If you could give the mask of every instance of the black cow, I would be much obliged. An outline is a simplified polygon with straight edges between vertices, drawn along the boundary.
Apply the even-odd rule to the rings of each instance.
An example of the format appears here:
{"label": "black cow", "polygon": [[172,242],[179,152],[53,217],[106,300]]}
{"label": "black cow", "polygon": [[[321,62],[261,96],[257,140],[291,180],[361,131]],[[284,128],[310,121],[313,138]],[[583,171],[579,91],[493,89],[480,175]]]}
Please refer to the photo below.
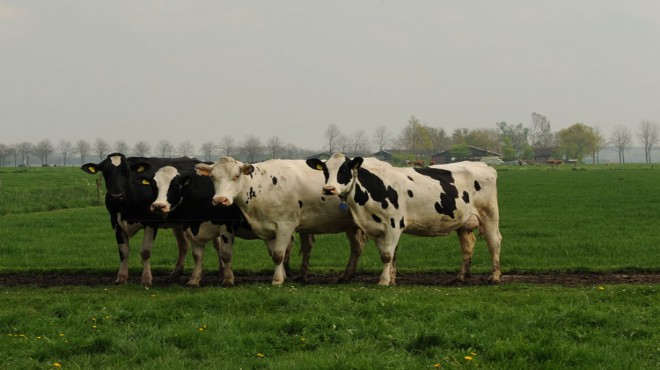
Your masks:
{"label": "black cow", "polygon": [[168,164],[176,163],[183,165],[188,162],[190,166],[198,162],[186,157],[174,159],[162,158],[127,157],[120,153],[113,153],[100,163],[88,163],[81,166],[82,170],[90,174],[103,173],[106,189],[105,204],[110,216],[111,225],[114,231],[118,247],[120,259],[120,266],[115,283],[122,284],[128,280],[129,239],[140,230],[145,229],[140,253],[143,260],[143,270],[141,283],[146,286],[152,286],[152,275],[150,265],[151,250],[158,228],[171,228],[176,239],[179,252],[178,258],[171,277],[179,277],[183,272],[185,257],[189,248],[182,225],[169,222],[165,217],[150,212],[150,206],[155,198],[155,194],[152,188],[143,182],[142,178],[151,176],[160,168]]}

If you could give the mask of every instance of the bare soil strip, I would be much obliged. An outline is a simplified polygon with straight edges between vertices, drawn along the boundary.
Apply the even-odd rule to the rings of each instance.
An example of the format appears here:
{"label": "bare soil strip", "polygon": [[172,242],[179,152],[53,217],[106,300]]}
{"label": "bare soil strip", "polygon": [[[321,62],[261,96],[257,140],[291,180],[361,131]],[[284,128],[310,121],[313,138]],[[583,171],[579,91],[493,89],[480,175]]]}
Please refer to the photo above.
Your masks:
{"label": "bare soil strip", "polygon": [[[514,284],[519,283],[545,285],[576,286],[588,286],[618,284],[660,284],[660,273],[588,273],[571,273],[507,274],[502,276],[501,284]],[[114,285],[114,275],[95,273],[27,273],[0,274],[0,286],[23,286],[44,287],[67,286],[99,286]],[[487,285],[487,275],[473,275],[460,285],[454,282],[455,274],[451,273],[399,273],[396,283],[401,286],[470,286]],[[237,285],[242,285],[262,283],[270,283],[271,274],[236,274],[235,280]],[[306,285],[328,285],[337,284],[339,273],[334,273],[311,275]],[[185,285],[187,277],[172,279],[166,274],[155,273],[153,283],[154,287],[162,286]],[[374,285],[378,282],[378,274],[358,274],[352,282],[357,284]],[[217,274],[209,273],[204,275],[201,286],[221,286],[221,279]],[[140,278],[138,274],[129,278],[129,284],[140,284]],[[299,284],[295,279],[288,279],[287,284]]]}

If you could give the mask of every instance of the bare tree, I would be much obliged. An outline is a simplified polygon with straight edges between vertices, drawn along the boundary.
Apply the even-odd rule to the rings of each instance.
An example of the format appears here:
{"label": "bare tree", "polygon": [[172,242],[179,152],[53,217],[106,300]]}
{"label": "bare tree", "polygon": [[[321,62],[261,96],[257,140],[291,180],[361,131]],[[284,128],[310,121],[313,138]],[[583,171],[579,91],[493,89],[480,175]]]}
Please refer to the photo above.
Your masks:
{"label": "bare tree", "polygon": [[48,165],[48,156],[54,152],[54,148],[52,144],[49,139],[44,139],[36,144],[34,147],[34,153],[38,155],[41,161],[42,166],[44,165]]}
{"label": "bare tree", "polygon": [[57,148],[60,152],[62,155],[63,161],[63,165],[66,166],[68,157],[74,150],[73,144],[69,141],[62,139],[61,139],[58,144]]}
{"label": "bare tree", "polygon": [[553,137],[551,129],[550,121],[544,116],[535,112],[531,113],[532,121],[531,126],[529,132],[529,137],[530,143],[533,148],[543,147],[547,147],[551,146]]}
{"label": "bare tree", "polygon": [[205,161],[211,161],[217,149],[217,145],[210,141],[207,141],[201,145],[201,149],[203,156],[204,154]]}
{"label": "bare tree", "polygon": [[21,158],[21,163],[26,166],[29,166],[30,162],[30,156],[34,151],[34,145],[31,143],[27,142],[23,142],[17,145],[17,151]]}
{"label": "bare tree", "polygon": [[351,137],[350,143],[350,147],[353,156],[366,155],[369,150],[368,139],[366,134],[364,130],[356,130]]}
{"label": "bare tree", "polygon": [[645,154],[645,163],[651,163],[651,151],[660,138],[659,139],[658,124],[647,120],[643,120],[639,126],[638,137],[640,142],[644,148]]}
{"label": "bare tree", "polygon": [[109,144],[103,139],[101,138],[97,138],[94,144],[94,150],[99,157],[99,161],[102,161],[104,158],[108,153],[107,153],[110,148]]}
{"label": "bare tree", "polygon": [[619,163],[625,163],[625,151],[631,147],[632,139],[632,135],[630,130],[627,126],[621,125],[615,126],[615,128],[610,138],[610,142],[618,153]]}
{"label": "bare tree", "polygon": [[142,157],[144,157],[148,155],[151,149],[148,143],[144,141],[140,141],[135,144],[134,148],[135,156]]}
{"label": "bare tree", "polygon": [[593,130],[594,138],[592,150],[592,163],[596,165],[599,161],[599,154],[602,149],[606,146],[606,140],[602,135],[599,127],[594,127]]}
{"label": "bare tree", "polygon": [[263,146],[260,141],[257,137],[253,135],[249,135],[246,139],[241,147],[243,153],[245,157],[248,162],[255,162],[258,158],[262,156]]}
{"label": "bare tree", "polygon": [[164,140],[160,140],[157,144],[157,151],[160,155],[162,157],[172,158],[172,153],[174,150],[174,146],[169,140],[163,139]]}
{"label": "bare tree", "polygon": [[5,163],[5,158],[9,156],[10,154],[10,147],[4,144],[0,144],[0,167],[4,167]]}
{"label": "bare tree", "polygon": [[278,137],[274,136],[274,137],[269,138],[266,145],[270,158],[280,158],[281,154],[284,149],[284,144],[282,140]]}
{"label": "bare tree", "polygon": [[392,137],[388,130],[386,126],[382,125],[376,128],[374,133],[373,142],[378,151],[383,151],[386,146],[390,145]]}
{"label": "bare tree", "polygon": [[328,149],[330,153],[332,153],[336,151],[336,142],[342,135],[342,134],[339,128],[335,123],[331,123],[326,130],[325,135],[326,140],[328,140]]}
{"label": "bare tree", "polygon": [[180,143],[177,149],[177,153],[182,156],[190,157],[194,156],[194,145],[189,141],[187,140],[181,143]]}
{"label": "bare tree", "polygon": [[80,159],[80,163],[83,164],[85,163],[85,159],[89,153],[91,149],[91,145],[86,141],[81,139],[75,143],[74,151],[79,155]]}
{"label": "bare tree", "polygon": [[221,155],[228,156],[235,156],[236,146],[233,136],[226,136],[221,139],[219,146],[222,152]]}
{"label": "bare tree", "polygon": [[125,141],[121,140],[117,140],[113,145],[115,153],[116,152],[120,153],[127,154],[129,150],[129,146],[127,145]]}

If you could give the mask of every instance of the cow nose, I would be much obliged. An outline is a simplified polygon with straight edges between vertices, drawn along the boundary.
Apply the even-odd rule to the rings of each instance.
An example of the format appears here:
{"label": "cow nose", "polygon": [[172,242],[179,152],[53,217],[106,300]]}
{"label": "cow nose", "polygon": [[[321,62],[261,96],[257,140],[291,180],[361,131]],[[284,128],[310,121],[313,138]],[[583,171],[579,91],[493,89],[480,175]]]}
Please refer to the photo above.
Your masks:
{"label": "cow nose", "polygon": [[151,208],[152,212],[157,213],[163,213],[166,211],[167,205],[162,203],[153,203],[151,206]]}
{"label": "cow nose", "polygon": [[333,186],[324,186],[323,189],[323,194],[326,195],[335,195],[336,193],[336,188]]}
{"label": "cow nose", "polygon": [[119,201],[123,201],[125,198],[123,193],[112,193],[107,195],[113,199]]}
{"label": "cow nose", "polygon": [[213,197],[212,204],[215,206],[221,206],[219,205],[226,206],[231,205],[231,201],[226,197],[222,196],[216,196],[218,197]]}

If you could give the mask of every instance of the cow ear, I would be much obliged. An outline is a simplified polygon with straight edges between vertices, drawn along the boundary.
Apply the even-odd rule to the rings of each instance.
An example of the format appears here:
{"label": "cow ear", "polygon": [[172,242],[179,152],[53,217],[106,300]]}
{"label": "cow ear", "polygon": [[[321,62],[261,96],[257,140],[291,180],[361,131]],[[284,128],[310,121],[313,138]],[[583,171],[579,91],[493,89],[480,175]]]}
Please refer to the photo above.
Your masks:
{"label": "cow ear", "polygon": [[320,160],[316,158],[311,158],[313,159],[308,159],[306,160],[306,164],[311,168],[315,170],[323,170],[323,162]]}
{"label": "cow ear", "polygon": [[142,162],[136,163],[131,165],[131,170],[132,170],[138,173],[142,173],[150,169],[151,168],[151,164],[147,163],[149,162]]}
{"label": "cow ear", "polygon": [[244,164],[241,168],[241,172],[245,175],[249,175],[253,173],[254,169],[254,166],[250,164]]}
{"label": "cow ear", "polygon": [[361,157],[356,157],[352,159],[350,163],[350,168],[352,169],[356,169],[360,168],[363,162],[363,158]]}
{"label": "cow ear", "polygon": [[195,165],[195,172],[200,176],[210,177],[211,175],[212,170],[213,166],[205,163],[200,163]]}
{"label": "cow ear", "polygon": [[94,174],[98,173],[99,170],[97,165],[92,163],[86,163],[80,167],[83,171],[89,174]]}

